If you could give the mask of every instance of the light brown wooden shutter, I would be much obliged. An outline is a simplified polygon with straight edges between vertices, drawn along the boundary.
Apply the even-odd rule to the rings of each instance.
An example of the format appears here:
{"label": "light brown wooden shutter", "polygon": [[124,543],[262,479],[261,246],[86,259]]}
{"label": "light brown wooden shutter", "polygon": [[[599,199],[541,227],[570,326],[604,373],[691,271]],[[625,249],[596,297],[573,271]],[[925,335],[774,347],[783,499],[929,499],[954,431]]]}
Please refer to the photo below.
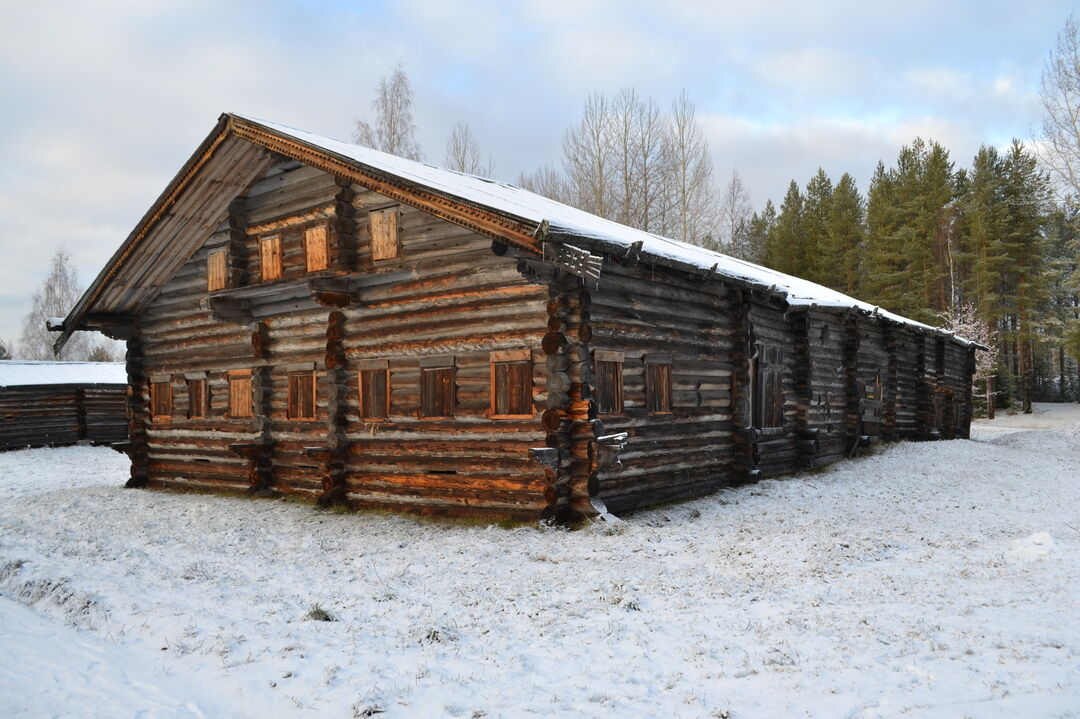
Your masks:
{"label": "light brown wooden shutter", "polygon": [[398,223],[398,211],[395,207],[369,212],[369,222],[371,238],[371,254],[374,261],[398,258],[399,252]]}
{"label": "light brown wooden shutter", "polygon": [[282,268],[281,243],[280,236],[274,235],[260,240],[261,281],[266,281],[275,280],[282,277]]}
{"label": "light brown wooden shutter", "polygon": [[208,291],[214,291],[226,288],[227,284],[226,278],[227,254],[225,249],[220,249],[209,252],[207,258],[207,266],[208,280],[207,287]]}
{"label": "light brown wooden shutter", "polygon": [[304,238],[306,270],[310,272],[319,271],[328,269],[329,245],[329,235],[327,226],[321,225],[305,229]]}
{"label": "light brown wooden shutter", "polygon": [[360,415],[362,419],[369,420],[385,419],[388,417],[389,399],[388,368],[361,369],[359,377],[360,407]]}
{"label": "light brown wooden shutter", "polygon": [[229,416],[236,418],[248,418],[253,416],[252,383],[250,372],[244,373],[229,374]]}

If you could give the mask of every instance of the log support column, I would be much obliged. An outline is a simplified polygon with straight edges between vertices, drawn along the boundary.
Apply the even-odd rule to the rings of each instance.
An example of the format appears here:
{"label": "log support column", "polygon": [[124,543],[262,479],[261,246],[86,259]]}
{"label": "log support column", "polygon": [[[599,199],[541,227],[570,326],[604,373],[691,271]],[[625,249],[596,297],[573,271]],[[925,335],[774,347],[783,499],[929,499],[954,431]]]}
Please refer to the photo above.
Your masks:
{"label": "log support column", "polygon": [[744,290],[732,289],[732,309],[733,313],[732,358],[733,373],[732,384],[732,404],[733,418],[737,429],[733,437],[734,453],[733,469],[738,479],[753,480],[760,475],[757,465],[759,458],[758,443],[761,433],[753,424],[753,409],[751,360],[755,352],[756,341],[750,314],[751,306]]}
{"label": "log support column", "polygon": [[597,474],[602,461],[596,439],[600,429],[592,394],[592,363],[589,345],[591,334],[589,307],[590,297],[581,278],[569,273],[557,272],[550,286],[548,332],[543,339],[543,348],[548,357],[548,409],[544,415],[548,448],[555,449],[554,458],[547,470],[549,485],[544,493],[548,503],[543,518],[557,523],[572,524],[607,511],[599,500]]}
{"label": "log support column", "polygon": [[131,462],[130,477],[125,486],[129,488],[145,487],[149,480],[148,436],[147,429],[149,418],[144,394],[148,389],[145,367],[145,358],[140,326],[136,324],[132,329],[131,337],[127,340],[126,367],[128,379],[128,440],[124,448]]}
{"label": "log support column", "polygon": [[882,402],[883,439],[887,441],[894,441],[898,440],[897,421],[898,376],[899,367],[898,362],[898,351],[897,330],[896,326],[889,323],[883,322],[882,329],[884,340],[884,346],[887,358],[887,371],[884,383]]}
{"label": "log support column", "polygon": [[322,491],[317,501],[320,506],[346,503],[346,474],[345,465],[350,445],[346,435],[348,383],[344,345],[345,327],[345,314],[339,311],[329,313],[327,322],[325,363],[329,390],[327,417],[327,445],[322,457],[323,464]]}

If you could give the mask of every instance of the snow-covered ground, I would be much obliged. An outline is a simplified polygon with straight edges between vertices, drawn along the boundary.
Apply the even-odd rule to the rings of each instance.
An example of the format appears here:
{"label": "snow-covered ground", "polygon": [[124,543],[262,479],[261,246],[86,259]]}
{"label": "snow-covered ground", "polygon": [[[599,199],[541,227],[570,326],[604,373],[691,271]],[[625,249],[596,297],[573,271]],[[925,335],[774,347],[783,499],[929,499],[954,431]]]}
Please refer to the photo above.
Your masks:
{"label": "snow-covered ground", "polygon": [[[751,486],[576,531],[465,526],[370,513],[340,514],[285,502],[123,490],[125,459],[107,449],[75,448],[0,453],[0,716],[165,717],[539,716],[702,717],[1080,717],[1080,406],[1039,405],[1035,417],[1003,417],[975,429],[978,440],[899,445],[819,472]],[[307,618],[315,606],[328,611],[336,622]]]}

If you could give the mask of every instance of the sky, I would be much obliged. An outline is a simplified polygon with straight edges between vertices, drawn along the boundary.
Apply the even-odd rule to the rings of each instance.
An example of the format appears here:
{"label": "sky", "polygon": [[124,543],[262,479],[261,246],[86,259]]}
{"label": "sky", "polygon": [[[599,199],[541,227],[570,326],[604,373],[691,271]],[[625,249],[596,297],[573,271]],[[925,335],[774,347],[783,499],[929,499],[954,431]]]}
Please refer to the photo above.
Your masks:
{"label": "sky", "polygon": [[427,160],[440,165],[452,125],[466,121],[495,162],[497,179],[513,181],[521,171],[559,162],[563,131],[577,120],[588,94],[631,87],[665,107],[684,89],[695,103],[712,150],[718,185],[738,170],[756,208],[781,198],[791,178],[803,185],[820,166],[834,179],[850,171],[864,192],[877,161],[893,162],[900,148],[918,136],[943,143],[959,166],[967,165],[979,146],[1031,138],[1041,116],[1037,92],[1042,66],[1073,5],[1068,2],[833,1],[573,0],[488,1],[400,0],[377,2],[253,0],[98,0],[92,3],[39,1],[0,3],[0,339],[14,340],[57,247],[69,250],[82,283],[88,285],[224,111],[237,111],[347,140],[358,117],[369,117],[377,82],[401,61],[412,83],[419,140]]}

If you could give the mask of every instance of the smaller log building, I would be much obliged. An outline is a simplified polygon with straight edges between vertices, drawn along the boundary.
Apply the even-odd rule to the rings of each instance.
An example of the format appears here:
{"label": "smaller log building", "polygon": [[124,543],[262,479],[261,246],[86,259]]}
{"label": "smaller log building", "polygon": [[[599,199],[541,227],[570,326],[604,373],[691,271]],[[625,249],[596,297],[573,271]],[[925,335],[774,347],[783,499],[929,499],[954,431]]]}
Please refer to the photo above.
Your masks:
{"label": "smaller log building", "polygon": [[458,173],[254,118],[226,113],[118,250],[60,327],[60,344],[75,330],[98,330],[128,343],[131,486],[306,496],[321,502],[442,513],[472,513],[565,521],[699,495],[742,481],[831,463],[874,441],[967,437],[970,419],[974,344],[826,288],[708,250],[619,225],[507,184]]}
{"label": "smaller log building", "polygon": [[48,362],[8,360],[0,362],[0,451],[32,447],[69,445],[84,440],[99,443],[122,442],[127,436],[127,378],[124,363],[74,362]]}

